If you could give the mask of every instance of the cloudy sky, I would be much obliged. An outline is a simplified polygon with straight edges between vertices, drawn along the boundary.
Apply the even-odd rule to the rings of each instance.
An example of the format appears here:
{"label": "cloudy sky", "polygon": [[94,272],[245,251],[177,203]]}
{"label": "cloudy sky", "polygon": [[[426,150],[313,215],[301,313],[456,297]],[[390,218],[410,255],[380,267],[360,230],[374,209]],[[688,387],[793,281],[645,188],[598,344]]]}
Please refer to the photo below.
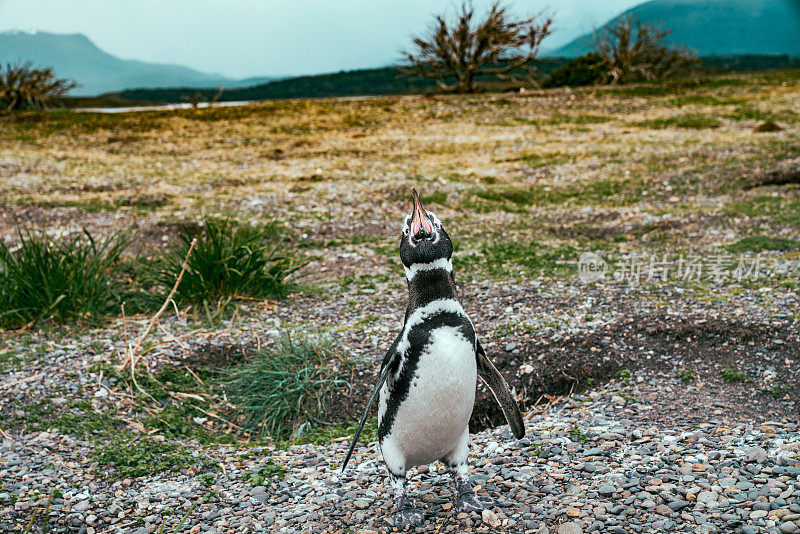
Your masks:
{"label": "cloudy sky", "polygon": [[[60,33],[84,33],[105,51],[123,58],[184,65],[237,78],[264,75],[309,74],[359,68],[379,67],[397,62],[400,50],[408,43],[410,34],[424,30],[432,14],[455,9],[456,0],[226,0],[222,1],[190,0],[0,0],[0,30],[36,30]],[[556,31],[544,44],[544,48],[554,48],[599,25],[642,0],[517,0],[509,4],[520,14],[532,14],[548,10],[556,15]],[[484,0],[474,0],[477,6],[489,4]]]}

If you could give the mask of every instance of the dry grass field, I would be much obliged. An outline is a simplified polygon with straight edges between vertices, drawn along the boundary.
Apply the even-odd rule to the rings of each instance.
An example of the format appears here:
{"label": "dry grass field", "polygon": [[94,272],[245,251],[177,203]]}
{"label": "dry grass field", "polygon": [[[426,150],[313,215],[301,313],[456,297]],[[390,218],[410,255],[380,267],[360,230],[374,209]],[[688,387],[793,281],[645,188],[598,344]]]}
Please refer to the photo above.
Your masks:
{"label": "dry grass field", "polygon": [[[793,71],[654,85],[463,96],[404,97],[272,102],[235,108],[107,114],[60,112],[0,116],[0,201],[4,207],[0,233],[13,239],[14,226],[21,222],[63,230],[129,228],[157,243],[165,226],[196,220],[204,214],[222,214],[245,220],[279,219],[293,229],[309,250],[324,250],[354,244],[373,249],[392,244],[412,186],[418,186],[430,205],[457,235],[462,250],[477,250],[502,240],[556,247],[632,249],[638,247],[701,248],[732,243],[753,233],[796,238],[800,215],[797,169],[800,152],[800,74]],[[775,173],[782,173],[789,185],[755,187]],[[760,133],[753,130],[768,119],[780,125],[781,131]]]}

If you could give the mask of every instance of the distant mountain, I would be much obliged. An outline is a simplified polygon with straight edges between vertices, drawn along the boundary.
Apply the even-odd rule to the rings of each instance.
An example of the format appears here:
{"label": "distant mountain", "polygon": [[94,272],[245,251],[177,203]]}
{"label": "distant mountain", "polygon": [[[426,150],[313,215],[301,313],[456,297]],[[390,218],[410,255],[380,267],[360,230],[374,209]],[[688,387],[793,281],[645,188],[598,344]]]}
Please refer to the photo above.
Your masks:
{"label": "distant mountain", "polygon": [[0,63],[9,63],[29,61],[36,66],[52,66],[58,76],[75,80],[82,85],[69,94],[76,95],[93,95],[132,88],[181,87],[215,88],[223,85],[227,87],[239,87],[256,83],[263,83],[270,78],[258,78],[242,82],[214,74],[205,73],[183,66],[120,59],[101,50],[92,41],[82,34],[57,34],[42,32],[2,32],[0,36]]}
{"label": "distant mountain", "polygon": [[[765,55],[781,55],[800,56],[800,0],[652,0],[639,5],[623,13],[620,17],[631,15],[643,22],[652,22],[664,29],[672,29],[668,42],[685,45],[702,56]],[[584,54],[589,50],[592,37],[591,33],[576,39],[564,46],[555,50],[548,51],[547,55],[553,57],[574,57]],[[606,25],[611,24],[619,18],[618,16]]]}

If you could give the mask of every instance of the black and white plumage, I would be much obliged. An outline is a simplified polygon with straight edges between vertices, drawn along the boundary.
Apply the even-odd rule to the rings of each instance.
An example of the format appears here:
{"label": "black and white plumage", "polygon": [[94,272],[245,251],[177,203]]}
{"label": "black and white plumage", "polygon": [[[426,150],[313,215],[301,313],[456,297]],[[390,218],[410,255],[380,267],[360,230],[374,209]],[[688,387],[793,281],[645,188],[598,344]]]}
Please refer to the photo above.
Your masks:
{"label": "black and white plumage", "polygon": [[379,380],[372,393],[343,465],[344,471],[377,393],[379,398],[378,412],[380,449],[387,467],[397,506],[396,527],[424,524],[424,514],[412,506],[405,493],[405,476],[409,468],[441,460],[454,475],[457,512],[481,510],[488,504],[476,498],[469,480],[467,464],[469,437],[468,423],[472,412],[478,376],[488,385],[501,407],[516,439],[522,438],[525,432],[521,414],[504,379],[488,359],[476,336],[472,323],[457,299],[452,266],[452,241],[437,217],[424,209],[417,192],[413,189],[413,212],[405,218],[400,246],[400,255],[408,280],[409,298],[403,328],[383,359]]}

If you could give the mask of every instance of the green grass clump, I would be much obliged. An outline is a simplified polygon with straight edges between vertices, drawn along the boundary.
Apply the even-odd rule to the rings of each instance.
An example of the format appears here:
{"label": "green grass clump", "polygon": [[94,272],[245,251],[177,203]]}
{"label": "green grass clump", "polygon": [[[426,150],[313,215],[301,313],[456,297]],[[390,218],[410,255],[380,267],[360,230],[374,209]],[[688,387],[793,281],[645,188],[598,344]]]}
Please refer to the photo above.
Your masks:
{"label": "green grass clump", "polygon": [[114,475],[120,478],[145,476],[167,471],[178,471],[200,463],[206,468],[214,468],[216,462],[207,460],[203,457],[199,459],[192,457],[190,449],[176,444],[151,440],[146,438],[129,440],[114,439],[102,445],[93,451],[92,458],[101,463],[112,465],[115,469]]}
{"label": "green grass clump", "polygon": [[692,114],[687,114],[663,118],[659,118],[641,121],[633,124],[636,126],[653,129],[679,128],[684,129],[713,129],[721,127],[721,122],[715,118],[702,115]]}
{"label": "green grass clump", "polygon": [[279,480],[283,478],[287,470],[284,466],[276,462],[272,458],[268,458],[262,467],[253,469],[244,473],[242,479],[249,482],[251,486],[260,486],[275,480]]}
{"label": "green grass clump", "polygon": [[725,382],[730,383],[740,383],[747,382],[748,378],[747,374],[740,370],[736,369],[720,369],[720,375]]}
{"label": "green grass clump", "polygon": [[568,263],[572,260],[577,260],[577,251],[571,246],[547,246],[534,242],[522,243],[511,241],[494,240],[479,246],[478,254],[462,255],[459,260],[459,268],[464,268],[468,271],[472,271],[479,266],[489,274],[495,276],[505,276],[513,271],[513,266],[523,267],[530,275],[556,275],[568,273],[574,266]]}
{"label": "green grass clump", "polygon": [[26,432],[37,432],[54,430],[61,434],[69,435],[84,439],[99,439],[119,432],[120,428],[124,427],[124,423],[118,418],[115,410],[111,406],[103,413],[96,412],[88,400],[75,401],[61,405],[53,404],[48,398],[18,407],[22,415],[13,415],[8,418],[7,427],[24,428]]}
{"label": "green grass clump", "polygon": [[445,205],[447,198],[447,194],[442,191],[435,191],[429,195],[423,196],[421,200],[425,204],[434,204]]}
{"label": "green grass clump", "polygon": [[287,334],[275,340],[271,347],[256,353],[246,362],[231,369],[229,379],[225,385],[229,400],[237,407],[244,427],[277,440],[282,440],[300,436],[307,427],[311,427],[316,419],[315,415],[322,409],[323,397],[332,390],[346,384],[344,370],[350,363],[331,339],[316,339],[306,336],[291,336]]}
{"label": "green grass clump", "polygon": [[[136,377],[137,388],[128,372],[121,373],[114,367],[103,362],[92,365],[91,371],[96,373],[101,372],[107,377],[115,377],[123,389],[131,392],[144,391],[136,394],[134,400],[141,406],[143,415],[140,421],[148,431],[155,430],[166,438],[181,440],[195,439],[202,443],[233,443],[239,437],[214,419],[208,424],[195,422],[194,417],[205,417],[205,412],[219,408],[215,401],[221,398],[222,390],[220,383],[224,373],[223,368],[205,365],[195,366],[191,369],[187,366],[167,366],[154,373],[137,370]],[[152,410],[154,403],[158,407],[157,411]]]}
{"label": "green grass clump", "polygon": [[678,377],[682,382],[687,383],[694,381],[695,377],[694,371],[691,369],[682,369],[677,372]]}
{"label": "green grass clump", "polygon": [[125,238],[115,235],[100,241],[95,240],[87,230],[75,236],[58,239],[50,237],[43,231],[39,233],[20,230],[18,234],[19,244],[13,249],[0,241],[0,327],[18,327],[40,321],[64,322],[78,320],[94,323],[118,307],[121,290],[115,271],[127,242]]}
{"label": "green grass clump", "polygon": [[[489,201],[501,207],[510,203],[512,207],[521,206],[561,204],[569,202],[577,204],[602,202],[605,198],[621,195],[625,186],[625,182],[611,179],[606,179],[589,182],[573,184],[566,186],[549,186],[538,184],[527,187],[505,186],[474,189],[468,192],[468,197],[473,196],[479,199]],[[467,199],[466,207],[472,207]]]}
{"label": "green grass clump", "polygon": [[[346,426],[338,423],[330,426],[318,427],[313,428],[296,439],[292,440],[292,444],[297,444],[312,443],[316,445],[326,445],[339,438],[353,436],[357,430],[358,422],[354,421]],[[365,423],[360,436],[360,440],[365,443],[369,443],[378,440],[378,425],[377,418],[370,418]]]}
{"label": "green grass clump", "polygon": [[791,190],[780,196],[763,195],[755,197],[736,203],[725,206],[724,211],[731,214],[740,215],[744,215],[750,217],[768,217],[778,222],[800,224],[800,199],[795,191]]}
{"label": "green grass clump", "polygon": [[570,439],[575,442],[585,443],[590,440],[586,433],[580,427],[574,426],[568,433]]}
{"label": "green grass clump", "polygon": [[299,287],[287,279],[301,266],[286,246],[282,234],[277,225],[269,224],[258,227],[240,225],[230,220],[216,219],[206,219],[198,236],[185,227],[180,234],[177,244],[155,261],[148,284],[156,290],[150,293],[153,305],[160,305],[167,293],[171,290],[180,271],[192,241],[196,237],[199,242],[189,257],[188,265],[174,299],[180,304],[196,304],[215,305],[239,298],[284,298]]}
{"label": "green grass clump", "polygon": [[760,235],[756,235],[743,238],[725,248],[732,253],[753,252],[760,252],[768,250],[789,251],[796,250],[800,250],[800,241],[786,238],[778,238]]}

